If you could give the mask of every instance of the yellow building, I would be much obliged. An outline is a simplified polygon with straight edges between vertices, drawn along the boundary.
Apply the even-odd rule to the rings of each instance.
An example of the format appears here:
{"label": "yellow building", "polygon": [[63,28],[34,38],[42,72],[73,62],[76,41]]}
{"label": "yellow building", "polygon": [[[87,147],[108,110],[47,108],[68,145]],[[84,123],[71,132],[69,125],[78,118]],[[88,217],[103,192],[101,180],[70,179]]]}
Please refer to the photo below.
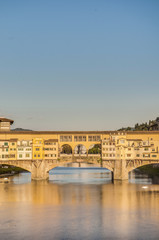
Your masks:
{"label": "yellow building", "polygon": [[43,138],[33,138],[33,143],[32,147],[33,155],[33,160],[45,159],[44,158],[44,142]]}
{"label": "yellow building", "polygon": [[17,139],[10,139],[9,144],[9,159],[12,160],[16,160],[17,158]]}
{"label": "yellow building", "polygon": [[50,140],[45,140],[44,143],[44,159],[46,160],[53,159],[57,159],[58,157],[58,152],[59,154],[58,147],[58,140],[56,139],[48,139]]}
{"label": "yellow building", "polygon": [[[152,159],[152,160],[159,159],[159,139],[146,136],[147,134],[144,135],[144,139],[141,135],[144,133],[141,133],[134,138],[129,138],[129,134],[128,136],[127,133],[122,133],[122,135],[118,133],[118,134],[111,136],[111,135],[106,139],[102,141],[102,160],[125,159],[129,160],[134,159],[139,159],[143,160]],[[137,137],[141,137],[142,138],[137,138]]]}

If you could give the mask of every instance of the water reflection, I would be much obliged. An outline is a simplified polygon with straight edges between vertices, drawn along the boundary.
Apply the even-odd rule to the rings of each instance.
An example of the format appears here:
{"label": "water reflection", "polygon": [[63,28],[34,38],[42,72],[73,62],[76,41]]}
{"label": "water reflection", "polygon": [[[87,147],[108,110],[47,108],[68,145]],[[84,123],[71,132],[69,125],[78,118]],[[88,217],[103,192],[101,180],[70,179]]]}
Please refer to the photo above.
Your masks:
{"label": "water reflection", "polygon": [[[111,182],[111,174],[104,170],[103,171],[90,169],[89,171],[76,169],[74,173],[71,168],[66,171],[55,169],[50,175],[50,180],[37,182],[35,181],[30,181],[31,175],[24,173],[11,178],[12,182],[0,185],[0,233],[1,239],[56,239],[92,239],[90,240],[99,239],[158,239],[159,233],[158,225],[159,221],[159,185],[153,184],[144,176],[144,181],[138,176],[132,175],[130,181],[126,181],[122,182],[118,181]],[[142,187],[147,185],[147,189]]]}

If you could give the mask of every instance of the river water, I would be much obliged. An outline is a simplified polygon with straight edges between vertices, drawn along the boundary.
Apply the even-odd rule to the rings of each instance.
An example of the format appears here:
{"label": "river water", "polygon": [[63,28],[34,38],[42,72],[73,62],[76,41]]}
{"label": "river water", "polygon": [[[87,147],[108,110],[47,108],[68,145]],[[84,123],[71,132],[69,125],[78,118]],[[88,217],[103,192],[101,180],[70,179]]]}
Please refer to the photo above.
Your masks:
{"label": "river water", "polygon": [[159,239],[159,180],[148,178],[148,176],[140,175],[133,172],[130,176],[129,181],[120,182],[116,181],[112,183],[111,178],[111,174],[108,170],[102,169],[83,169],[61,168],[57,168],[49,172],[51,173],[48,181],[31,181],[31,175],[28,173],[23,173],[10,177],[10,183],[0,183],[0,240],[23,240],[28,239],[35,240],[81,240],[98,240],[103,239],[116,240],[142,240]]}

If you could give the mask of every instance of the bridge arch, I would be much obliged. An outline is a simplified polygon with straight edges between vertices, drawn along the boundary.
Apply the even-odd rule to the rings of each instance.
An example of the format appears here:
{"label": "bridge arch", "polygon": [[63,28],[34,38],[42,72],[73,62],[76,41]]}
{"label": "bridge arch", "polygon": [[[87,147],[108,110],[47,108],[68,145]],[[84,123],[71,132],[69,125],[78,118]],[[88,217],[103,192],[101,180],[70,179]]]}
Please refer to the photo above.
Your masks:
{"label": "bridge arch", "polygon": [[72,154],[72,149],[71,145],[67,144],[63,144],[61,147],[60,151],[60,155],[61,154],[69,155]]}
{"label": "bridge arch", "polygon": [[128,173],[140,167],[145,166],[157,164],[159,164],[159,160],[157,161],[143,161],[141,160],[137,162],[136,163],[133,167],[132,164],[134,163],[130,164],[132,165],[128,167]]}
{"label": "bridge arch", "polygon": [[87,150],[86,146],[82,144],[79,144],[75,146],[74,150],[74,154],[83,155],[87,155]]}
{"label": "bridge arch", "polygon": [[17,167],[21,168],[29,172],[33,171],[32,170],[30,164],[26,163],[24,162],[26,161],[20,161],[22,162],[16,161],[10,160],[12,161],[7,161],[3,162],[5,161],[0,161],[0,165],[5,165]]}

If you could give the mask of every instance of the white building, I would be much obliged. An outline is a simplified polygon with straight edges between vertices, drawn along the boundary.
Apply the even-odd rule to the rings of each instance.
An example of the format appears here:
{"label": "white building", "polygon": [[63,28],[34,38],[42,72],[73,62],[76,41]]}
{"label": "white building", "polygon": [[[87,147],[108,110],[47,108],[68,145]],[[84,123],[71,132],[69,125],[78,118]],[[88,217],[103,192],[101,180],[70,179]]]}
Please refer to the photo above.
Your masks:
{"label": "white building", "polygon": [[17,144],[17,159],[19,160],[26,159],[24,160],[28,159],[32,159],[32,141],[22,140],[23,141],[18,141]]}

